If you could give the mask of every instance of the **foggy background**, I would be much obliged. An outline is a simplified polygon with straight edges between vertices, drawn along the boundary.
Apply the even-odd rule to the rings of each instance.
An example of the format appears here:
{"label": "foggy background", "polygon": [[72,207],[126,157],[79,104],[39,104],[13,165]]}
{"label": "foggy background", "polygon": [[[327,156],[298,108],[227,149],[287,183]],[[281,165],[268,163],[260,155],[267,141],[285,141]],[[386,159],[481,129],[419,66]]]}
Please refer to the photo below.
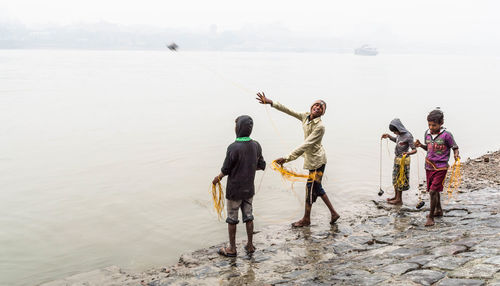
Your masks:
{"label": "foggy background", "polygon": [[209,1],[194,0],[182,1],[73,1],[51,0],[47,1],[18,0],[0,2],[0,49],[108,49],[131,50],[163,50],[166,44],[175,42],[184,50],[236,51],[324,52],[352,53],[353,49],[365,44],[375,47],[382,53],[413,53],[495,55],[500,54],[500,17],[497,17],[500,5],[497,1],[362,1],[309,1],[306,6],[300,1]]}

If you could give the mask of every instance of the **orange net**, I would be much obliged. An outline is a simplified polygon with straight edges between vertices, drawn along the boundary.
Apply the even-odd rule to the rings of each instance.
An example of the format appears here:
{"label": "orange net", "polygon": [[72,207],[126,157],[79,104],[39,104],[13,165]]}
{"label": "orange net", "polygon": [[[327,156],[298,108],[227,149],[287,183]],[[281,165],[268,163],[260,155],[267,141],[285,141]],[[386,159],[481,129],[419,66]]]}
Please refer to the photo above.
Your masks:
{"label": "orange net", "polygon": [[279,172],[284,179],[292,182],[303,181],[311,180],[312,181],[320,181],[321,177],[324,174],[321,172],[312,172],[309,174],[301,174],[294,171],[286,168],[279,164],[274,160],[271,165],[271,168],[276,171]]}
{"label": "orange net", "polygon": [[449,200],[457,190],[461,184],[462,180],[462,169],[461,165],[460,158],[458,158],[451,167],[451,172],[449,180],[447,190]]}
{"label": "orange net", "polygon": [[221,182],[220,181],[216,184],[218,185],[212,184],[212,197],[214,205],[214,209],[215,209],[218,216],[219,221],[223,219],[223,211],[225,214],[224,205],[224,194],[222,188]]}

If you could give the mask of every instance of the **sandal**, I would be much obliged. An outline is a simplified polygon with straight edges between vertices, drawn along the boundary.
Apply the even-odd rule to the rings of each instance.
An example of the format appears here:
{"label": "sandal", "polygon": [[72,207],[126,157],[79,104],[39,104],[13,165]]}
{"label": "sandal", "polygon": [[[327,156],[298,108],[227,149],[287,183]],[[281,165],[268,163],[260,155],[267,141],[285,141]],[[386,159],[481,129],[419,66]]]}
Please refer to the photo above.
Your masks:
{"label": "sandal", "polygon": [[220,255],[227,257],[236,257],[237,255],[236,251],[235,253],[229,253],[227,252],[225,247],[222,248],[218,249],[217,253]]}

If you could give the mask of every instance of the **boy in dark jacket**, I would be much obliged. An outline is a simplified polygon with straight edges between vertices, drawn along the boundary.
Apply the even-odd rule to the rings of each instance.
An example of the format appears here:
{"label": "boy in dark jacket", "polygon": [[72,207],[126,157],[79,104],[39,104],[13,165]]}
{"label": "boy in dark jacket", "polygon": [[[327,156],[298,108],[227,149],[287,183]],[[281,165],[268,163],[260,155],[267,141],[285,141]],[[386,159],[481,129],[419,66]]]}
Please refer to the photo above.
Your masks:
{"label": "boy in dark jacket", "polygon": [[246,228],[248,240],[244,250],[252,254],[255,250],[253,243],[253,225],[252,202],[255,193],[254,180],[256,170],[264,170],[266,164],[262,155],[262,150],[260,144],[249,137],[252,131],[253,125],[253,121],[251,117],[246,115],[241,115],[235,120],[236,124],[235,130],[237,136],[236,141],[229,145],[223,165],[221,169],[221,173],[213,179],[213,184],[219,182],[224,176],[228,175],[226,190],[227,220],[230,246],[219,249],[218,253],[225,256],[234,257],[237,255],[235,239],[236,233],[236,226],[239,222],[238,217],[238,211],[241,207],[243,223],[246,223]]}

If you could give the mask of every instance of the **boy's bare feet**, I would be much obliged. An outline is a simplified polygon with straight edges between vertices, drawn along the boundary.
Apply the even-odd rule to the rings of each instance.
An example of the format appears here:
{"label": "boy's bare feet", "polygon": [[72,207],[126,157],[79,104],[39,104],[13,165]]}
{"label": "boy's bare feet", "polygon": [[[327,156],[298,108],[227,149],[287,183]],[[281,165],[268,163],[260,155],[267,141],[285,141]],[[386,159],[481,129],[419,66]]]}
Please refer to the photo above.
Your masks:
{"label": "boy's bare feet", "polygon": [[292,223],[292,227],[300,227],[309,226],[310,224],[310,220],[307,220],[303,218],[303,219],[300,220],[296,222]]}
{"label": "boy's bare feet", "polygon": [[403,204],[402,200],[392,200],[387,202],[390,204],[397,205],[401,205]]}
{"label": "boy's bare feet", "polygon": [[332,225],[336,223],[336,222],[340,217],[340,215],[336,214],[332,214],[330,224]]}
{"label": "boy's bare feet", "polygon": [[385,200],[389,201],[392,201],[396,199],[396,197],[392,197],[394,198],[388,198]]}
{"label": "boy's bare feet", "polygon": [[256,249],[252,243],[252,245],[248,245],[248,243],[244,248],[247,253],[254,253]]}
{"label": "boy's bare feet", "polygon": [[441,210],[436,210],[434,213],[434,217],[442,217],[443,215],[443,211]]}
{"label": "boy's bare feet", "polygon": [[435,225],[434,219],[432,218],[428,215],[427,216],[427,222],[425,223],[425,227],[427,227]]}

